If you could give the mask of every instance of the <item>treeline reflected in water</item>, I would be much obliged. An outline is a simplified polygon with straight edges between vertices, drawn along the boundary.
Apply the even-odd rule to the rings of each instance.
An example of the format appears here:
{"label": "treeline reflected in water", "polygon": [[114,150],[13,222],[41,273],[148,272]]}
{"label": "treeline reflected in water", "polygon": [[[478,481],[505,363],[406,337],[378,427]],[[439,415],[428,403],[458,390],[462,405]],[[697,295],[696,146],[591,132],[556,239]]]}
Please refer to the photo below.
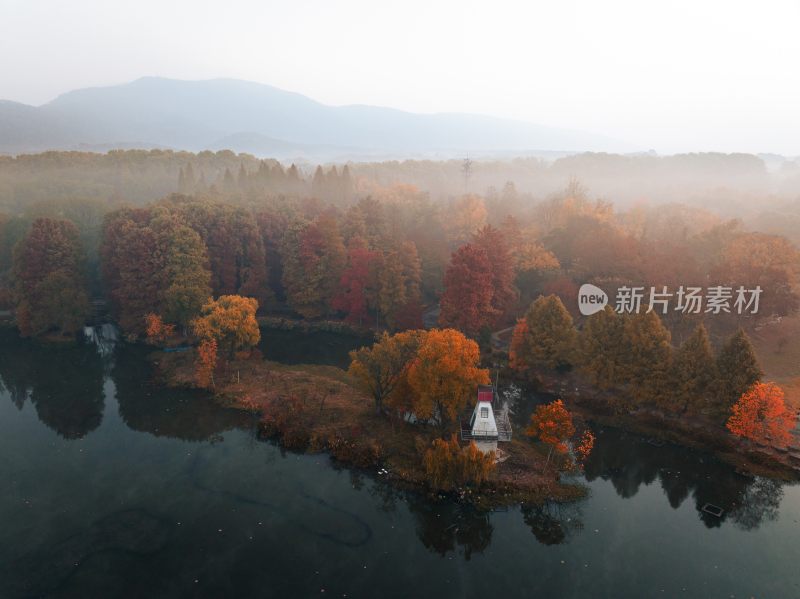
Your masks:
{"label": "treeline reflected in water", "polygon": [[[737,472],[734,468],[707,455],[669,444],[659,447],[638,436],[614,428],[601,428],[596,431],[597,435],[595,446],[585,465],[585,477],[589,482],[598,478],[611,482],[618,495],[623,498],[634,498],[642,485],[659,484],[672,508],[677,509],[686,501],[692,500],[702,522],[709,528],[718,527],[728,520],[743,530],[757,529],[764,522],[776,519],[783,494],[781,481],[748,476]],[[720,517],[703,510],[708,503],[725,510]]]}
{"label": "treeline reflected in water", "polygon": [[14,405],[21,410],[27,401],[32,404],[40,421],[66,439],[79,439],[98,428],[102,422],[104,409],[104,368],[103,359],[93,346],[84,344],[67,348],[45,348],[26,340],[20,340],[13,331],[0,331],[0,386],[5,389]]}
{"label": "treeline reflected in water", "polygon": [[212,441],[225,431],[250,425],[253,419],[241,411],[222,408],[207,395],[184,390],[165,389],[153,383],[151,366],[145,359],[148,348],[121,345],[109,356],[102,357],[95,347],[88,342],[64,347],[47,347],[19,338],[14,332],[2,331],[0,335],[0,390],[5,389],[14,405],[21,410],[27,401],[33,406],[40,421],[65,439],[81,439],[96,429],[102,424],[105,405],[105,383],[108,377],[112,381],[120,417],[130,429],[155,435],[189,441]]}
{"label": "treeline reflected in water", "polygon": [[[65,348],[46,348],[20,339],[12,332],[0,332],[0,384],[12,403],[21,410],[28,401],[42,423],[66,439],[81,439],[97,429],[103,421],[106,391],[113,390],[121,419],[129,429],[157,436],[195,442],[217,440],[224,431],[252,426],[252,417],[240,411],[222,408],[207,395],[160,388],[152,382],[151,365],[144,359],[147,349],[120,344],[110,356],[102,357],[90,343]],[[585,479],[590,482],[600,479],[610,482],[620,498],[634,498],[643,485],[659,485],[671,507],[677,509],[690,500],[705,527],[718,527],[727,522],[743,530],[753,530],[777,518],[783,493],[781,482],[745,476],[707,455],[671,445],[657,447],[638,436],[611,428],[596,428],[597,442],[585,466]],[[490,546],[495,529],[494,515],[449,500],[433,501],[427,496],[398,490],[379,478],[366,485],[366,474],[351,470],[352,485],[370,492],[382,510],[392,511],[403,502],[413,518],[416,537],[430,552],[443,556],[458,553],[468,560],[475,554],[481,554]],[[567,504],[551,503],[520,508],[523,522],[538,542],[546,546],[567,543],[583,531],[583,509],[591,499]],[[724,509],[720,517],[703,510],[707,503]]]}

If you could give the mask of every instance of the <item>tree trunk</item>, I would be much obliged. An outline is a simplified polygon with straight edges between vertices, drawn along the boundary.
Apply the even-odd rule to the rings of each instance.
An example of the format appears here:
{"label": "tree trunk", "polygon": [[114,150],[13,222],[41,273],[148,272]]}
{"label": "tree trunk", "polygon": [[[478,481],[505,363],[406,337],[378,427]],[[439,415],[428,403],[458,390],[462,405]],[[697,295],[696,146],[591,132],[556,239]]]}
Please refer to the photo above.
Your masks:
{"label": "tree trunk", "polygon": [[543,472],[546,472],[553,450],[553,446],[551,445],[549,450],[546,462],[545,467]]}

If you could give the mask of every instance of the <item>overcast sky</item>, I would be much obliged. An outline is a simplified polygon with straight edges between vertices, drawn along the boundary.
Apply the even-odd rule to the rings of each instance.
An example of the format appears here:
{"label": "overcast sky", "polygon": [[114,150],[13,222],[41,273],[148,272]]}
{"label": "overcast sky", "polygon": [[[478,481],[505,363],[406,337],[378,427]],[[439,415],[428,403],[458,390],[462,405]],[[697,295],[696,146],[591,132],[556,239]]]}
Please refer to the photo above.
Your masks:
{"label": "overcast sky", "polygon": [[662,152],[705,150],[800,153],[800,0],[684,0],[491,1],[285,0],[228,0],[215,2],[200,0],[0,0],[0,98],[39,105],[72,88],[122,83],[147,75],[192,79],[236,77],[296,91],[328,104],[374,104],[421,112],[460,111],[520,118],[541,124],[594,131]]}

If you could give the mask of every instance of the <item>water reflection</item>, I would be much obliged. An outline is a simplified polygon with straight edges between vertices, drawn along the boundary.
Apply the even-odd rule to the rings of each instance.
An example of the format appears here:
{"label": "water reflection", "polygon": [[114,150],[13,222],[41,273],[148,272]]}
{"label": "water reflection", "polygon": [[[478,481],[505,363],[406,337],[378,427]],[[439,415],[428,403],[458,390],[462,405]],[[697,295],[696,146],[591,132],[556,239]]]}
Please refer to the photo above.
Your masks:
{"label": "water reflection", "polygon": [[538,506],[526,506],[522,508],[523,519],[537,540],[544,545],[558,545],[566,542],[575,534],[583,530],[583,524],[580,518],[580,502],[575,502],[566,504],[551,502]]}
{"label": "water reflection", "polygon": [[191,441],[216,440],[223,432],[237,428],[249,428],[253,419],[243,411],[223,408],[208,395],[184,390],[165,389],[154,384],[152,369],[145,357],[151,348],[119,345],[110,352],[109,335],[103,335],[99,346],[87,341],[60,347],[47,347],[29,340],[20,339],[14,331],[0,331],[0,391],[5,389],[14,405],[21,410],[27,401],[33,406],[40,421],[66,439],[81,439],[101,425],[105,406],[104,383],[108,374],[115,385],[120,417],[130,429],[155,435]]}
{"label": "water reflection", "polygon": [[422,544],[429,550],[443,556],[452,552],[461,553],[468,561],[474,552],[481,553],[491,544],[493,529],[488,513],[478,511],[468,506],[449,501],[443,502],[432,502],[427,498],[411,495],[408,499],[408,507],[416,522],[417,535]]}
{"label": "water reflection", "polygon": [[372,343],[372,339],[342,334],[320,331],[306,333],[295,330],[263,329],[260,342],[258,348],[266,359],[287,364],[318,364],[335,366],[346,370],[350,362],[349,355],[350,351]]}
{"label": "water reflection", "polygon": [[[669,444],[661,445],[617,429],[607,427],[597,429],[595,446],[585,465],[585,476],[588,481],[599,479],[610,481],[620,497],[630,498],[636,495],[642,485],[649,485],[658,481],[671,507],[676,510],[691,496],[700,519],[708,528],[719,527],[728,519],[744,530],[756,530],[762,523],[776,519],[783,492],[782,484],[778,481],[748,476],[736,472],[734,468],[707,455]],[[715,505],[724,512],[718,516],[713,513]]]}
{"label": "water reflection", "polygon": [[120,417],[130,429],[160,436],[190,441],[217,440],[223,432],[237,428],[249,428],[253,421],[251,416],[240,410],[222,408],[210,395],[188,390],[166,389],[154,383],[152,367],[145,357],[149,349],[123,345],[116,349],[110,375],[115,385]]}
{"label": "water reflection", "polygon": [[103,381],[103,360],[93,346],[87,344],[65,347],[43,347],[30,341],[18,339],[15,333],[3,330],[0,334],[0,381],[7,390],[12,402],[20,410],[27,400],[34,406],[40,421],[63,437],[69,439],[82,438],[101,425],[104,408]]}

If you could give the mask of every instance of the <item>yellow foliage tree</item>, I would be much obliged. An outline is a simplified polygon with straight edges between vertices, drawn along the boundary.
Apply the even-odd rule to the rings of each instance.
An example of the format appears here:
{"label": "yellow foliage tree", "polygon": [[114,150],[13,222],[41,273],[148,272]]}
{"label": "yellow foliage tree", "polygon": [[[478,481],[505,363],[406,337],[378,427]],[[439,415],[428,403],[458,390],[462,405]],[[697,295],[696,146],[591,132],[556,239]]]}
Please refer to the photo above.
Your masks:
{"label": "yellow foliage tree", "polygon": [[213,339],[217,342],[218,347],[226,352],[229,358],[233,358],[234,352],[248,349],[258,344],[260,337],[259,327],[255,317],[259,302],[253,298],[249,298],[236,295],[226,295],[210,301],[203,306],[201,315],[192,322],[192,328],[195,335],[202,341]]}
{"label": "yellow foliage tree", "polygon": [[428,332],[408,370],[408,383],[413,392],[412,404],[414,412],[418,418],[426,419],[437,418],[443,426],[454,419],[465,407],[469,398],[474,394],[477,386],[490,383],[489,370],[478,368],[480,353],[477,343],[467,338],[460,332],[453,329],[435,329]]}
{"label": "yellow foliage tree", "polygon": [[384,403],[401,385],[409,365],[415,356],[427,332],[420,330],[411,330],[392,335],[384,333],[379,341],[371,347],[364,347],[350,352],[351,363],[348,371],[360,388],[371,395],[374,401],[376,412],[382,412]]}
{"label": "yellow foliage tree", "polygon": [[429,485],[433,488],[448,491],[469,484],[478,485],[487,479],[494,469],[495,465],[495,453],[483,454],[473,442],[462,448],[455,434],[449,440],[441,439],[435,439],[430,448],[426,450],[423,461]]}

